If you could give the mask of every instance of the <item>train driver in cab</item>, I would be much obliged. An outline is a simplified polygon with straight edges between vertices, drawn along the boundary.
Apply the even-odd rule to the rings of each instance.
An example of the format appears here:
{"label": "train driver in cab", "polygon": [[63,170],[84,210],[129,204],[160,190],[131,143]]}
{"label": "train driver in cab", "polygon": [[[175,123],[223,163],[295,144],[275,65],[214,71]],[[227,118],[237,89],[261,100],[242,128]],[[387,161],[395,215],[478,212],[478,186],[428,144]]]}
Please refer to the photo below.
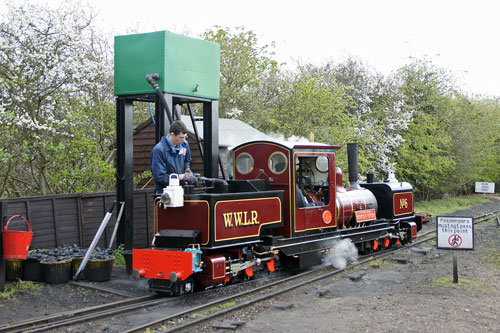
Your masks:
{"label": "train driver in cab", "polygon": [[169,134],[165,136],[156,144],[151,153],[151,168],[155,183],[154,191],[156,195],[163,193],[163,188],[169,185],[169,180],[170,174],[178,174],[180,180],[188,181],[194,177],[190,169],[191,155],[189,145],[187,141],[187,129],[185,124],[181,120],[177,120],[171,123],[169,130]]}

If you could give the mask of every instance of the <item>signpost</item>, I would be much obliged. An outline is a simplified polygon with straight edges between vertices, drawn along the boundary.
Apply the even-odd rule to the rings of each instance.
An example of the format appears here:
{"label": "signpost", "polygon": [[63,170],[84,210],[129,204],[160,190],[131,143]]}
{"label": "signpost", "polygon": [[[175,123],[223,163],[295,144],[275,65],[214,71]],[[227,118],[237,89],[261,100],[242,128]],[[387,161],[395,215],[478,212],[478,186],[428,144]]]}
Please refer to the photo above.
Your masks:
{"label": "signpost", "polygon": [[[472,217],[438,216],[436,219],[437,245],[437,249],[464,250],[474,250],[474,222]],[[458,283],[457,253],[455,250],[453,258],[453,283]]]}
{"label": "signpost", "polygon": [[495,192],[495,183],[481,182],[476,182],[475,185],[475,192],[478,193],[485,193],[494,194]]}

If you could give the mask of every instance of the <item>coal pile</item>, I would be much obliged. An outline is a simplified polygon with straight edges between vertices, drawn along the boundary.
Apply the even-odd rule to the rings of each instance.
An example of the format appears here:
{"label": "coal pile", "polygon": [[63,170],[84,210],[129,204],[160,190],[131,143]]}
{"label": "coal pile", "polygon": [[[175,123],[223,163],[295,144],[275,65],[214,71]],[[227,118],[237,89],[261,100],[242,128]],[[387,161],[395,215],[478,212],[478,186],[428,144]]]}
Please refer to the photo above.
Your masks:
{"label": "coal pile", "polygon": [[92,260],[101,260],[114,259],[114,257],[112,254],[112,250],[110,249],[102,249],[98,247],[97,246],[91,255],[90,255],[89,259]]}
{"label": "coal pile", "polygon": [[[51,263],[59,262],[67,260],[74,258],[82,258],[86,255],[87,249],[85,248],[81,248],[76,244],[67,244],[48,250],[40,250],[40,249],[29,251],[27,259],[36,260]],[[89,259],[92,260],[100,260],[111,259],[113,258],[111,249],[101,249],[100,247],[96,247]]]}
{"label": "coal pile", "polygon": [[[27,259],[24,263],[24,280],[44,282],[54,284],[66,283],[75,275],[78,270],[80,265],[88,250],[85,248],[81,248],[76,244],[65,244],[52,249],[40,249],[29,251]],[[112,250],[96,247],[90,256],[85,269],[80,272],[79,279],[87,279],[91,281],[106,281],[111,278],[113,262],[115,258],[112,254]]]}

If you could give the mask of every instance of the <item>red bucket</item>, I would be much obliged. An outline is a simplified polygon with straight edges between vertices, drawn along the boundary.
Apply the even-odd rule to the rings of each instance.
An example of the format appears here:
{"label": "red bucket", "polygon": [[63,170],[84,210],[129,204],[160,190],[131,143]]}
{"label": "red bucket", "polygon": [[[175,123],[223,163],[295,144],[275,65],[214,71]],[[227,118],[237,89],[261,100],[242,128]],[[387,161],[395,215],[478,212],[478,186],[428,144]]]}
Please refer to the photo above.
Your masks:
{"label": "red bucket", "polygon": [[[3,247],[4,253],[4,259],[26,259],[33,235],[31,228],[26,218],[20,215],[13,215],[8,221],[2,232]],[[16,217],[22,218],[26,223],[28,227],[28,231],[7,230],[9,223]]]}

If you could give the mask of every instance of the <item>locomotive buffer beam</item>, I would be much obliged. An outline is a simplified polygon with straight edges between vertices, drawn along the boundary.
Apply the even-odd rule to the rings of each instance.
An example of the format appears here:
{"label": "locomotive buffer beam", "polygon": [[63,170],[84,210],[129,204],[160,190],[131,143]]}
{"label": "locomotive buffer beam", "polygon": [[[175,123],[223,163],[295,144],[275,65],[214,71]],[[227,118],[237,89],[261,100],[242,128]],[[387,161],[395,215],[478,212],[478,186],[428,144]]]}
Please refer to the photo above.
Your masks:
{"label": "locomotive buffer beam", "polygon": [[331,248],[335,245],[335,242],[347,238],[351,239],[353,243],[356,243],[370,241],[386,237],[391,233],[395,231],[395,226],[385,223],[358,228],[341,230],[319,234],[296,237],[292,239],[284,238],[276,238],[272,239],[272,244],[265,244],[271,246],[270,251],[278,250],[288,256],[298,255],[311,252],[315,252]]}

